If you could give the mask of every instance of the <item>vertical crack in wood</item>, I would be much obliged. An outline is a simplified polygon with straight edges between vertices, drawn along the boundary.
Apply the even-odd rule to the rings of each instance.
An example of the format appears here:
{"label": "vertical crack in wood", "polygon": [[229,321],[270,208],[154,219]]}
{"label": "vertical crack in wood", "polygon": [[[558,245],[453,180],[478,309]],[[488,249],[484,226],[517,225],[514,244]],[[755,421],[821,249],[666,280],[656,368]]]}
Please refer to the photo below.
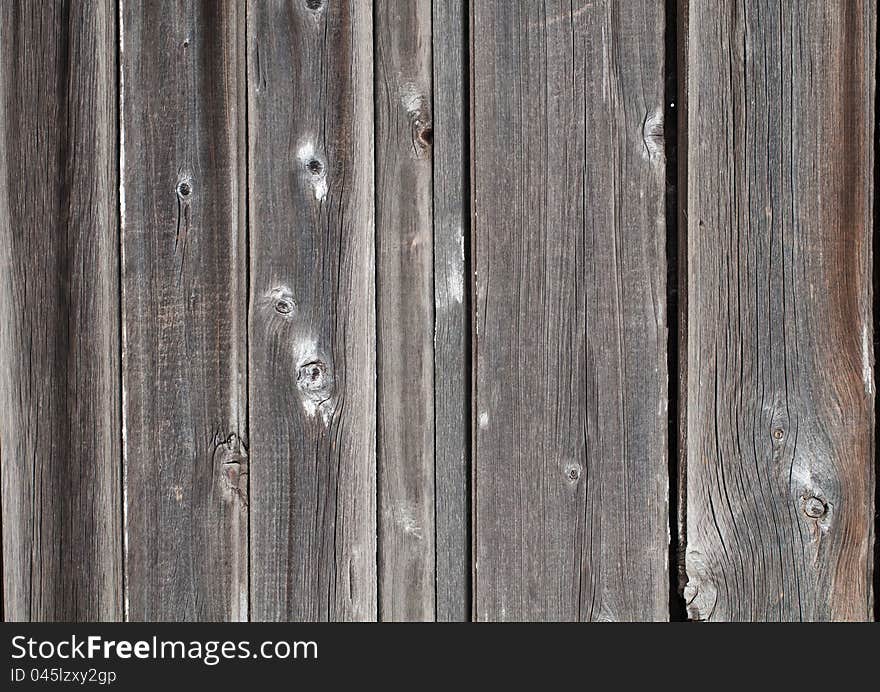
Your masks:
{"label": "vertical crack in wood", "polygon": [[[376,578],[375,583],[376,618],[379,622],[385,605],[381,585],[381,576],[383,568],[383,556],[381,536],[382,516],[382,504],[381,489],[384,481],[381,460],[382,448],[380,430],[380,390],[379,373],[382,366],[377,337],[374,342],[375,384],[374,390],[375,444],[375,499],[375,527],[376,531],[375,552]],[[379,257],[379,234],[375,226],[378,215],[378,204],[376,190],[378,160],[376,124],[379,117],[379,109],[376,86],[378,80],[376,27],[377,23],[377,12],[376,3],[372,2],[370,12],[372,28],[371,43],[371,52],[372,102],[373,106],[372,119],[373,130],[372,145],[374,154],[372,170],[374,195],[372,201],[374,225],[373,248],[373,312],[374,326],[377,336],[380,323],[379,299],[380,287],[378,267]]]}
{"label": "vertical crack in wood", "polygon": [[475,507],[473,500],[473,447],[472,426],[474,403],[473,355],[474,351],[473,330],[473,312],[472,227],[473,212],[472,195],[472,148],[471,144],[472,122],[472,78],[470,66],[472,61],[471,34],[471,12],[472,0],[463,0],[462,17],[462,130],[462,199],[465,206],[463,217],[465,224],[462,231],[463,242],[462,257],[464,277],[464,342],[467,346],[464,358],[464,371],[466,375],[464,393],[466,427],[464,431],[465,475],[465,492],[466,504],[465,522],[466,571],[468,578],[466,584],[466,620],[474,621],[473,595],[474,591],[473,575],[475,567],[473,559],[473,526]]}
{"label": "vertical crack in wood", "polygon": [[[880,90],[878,80],[880,73],[880,31],[877,27],[875,18],[874,36],[875,56],[874,97],[873,184],[872,230],[871,237],[872,266],[873,354],[875,365],[880,355],[880,254],[877,249],[880,245],[880,188],[877,183],[880,179]],[[872,589],[873,593],[873,616],[875,621],[880,621],[880,443],[876,430],[878,401],[875,396],[873,412],[874,422],[873,429],[874,483],[874,549]],[[873,374],[876,379],[876,366]]]}
{"label": "vertical crack in wood", "polygon": [[[249,0],[245,0],[243,13],[239,18],[237,53],[240,57],[239,62],[240,67],[239,74],[243,105],[238,126],[244,131],[240,140],[243,150],[240,162],[239,175],[244,181],[244,186],[241,213],[243,224],[243,249],[244,321],[241,328],[244,351],[243,366],[245,381],[240,390],[245,402],[243,416],[245,429],[244,438],[250,445],[250,361],[249,354],[250,346],[251,290],[250,243],[251,238],[250,215],[251,180],[249,163],[250,151],[250,99],[248,95],[250,83],[250,66],[248,48],[248,32]],[[245,545],[247,554],[245,564],[246,574],[244,578],[245,585],[243,597],[247,621],[252,621],[252,592],[251,505],[249,500],[246,511],[247,527]],[[256,57],[257,76],[260,76],[259,47],[257,44]],[[250,473],[249,471],[246,488],[250,499]]]}
{"label": "vertical crack in wood", "polygon": [[680,337],[686,321],[682,318],[685,300],[681,290],[686,267],[681,252],[685,230],[685,219],[681,209],[686,202],[686,177],[683,173],[686,158],[680,134],[684,127],[685,110],[681,98],[686,89],[686,77],[681,70],[686,63],[682,59],[686,44],[686,33],[680,29],[680,21],[687,9],[687,0],[665,0],[665,100],[663,121],[666,164],[666,253],[667,269],[666,298],[667,302],[668,434],[669,552],[669,616],[672,621],[687,620],[683,591],[685,581],[683,556],[684,538],[684,495],[682,491],[683,461],[683,442],[680,437],[683,408],[680,403],[682,389],[680,379],[684,340]]}
{"label": "vertical crack in wood", "polygon": [[119,391],[118,411],[120,434],[120,499],[122,592],[121,612],[123,621],[129,621],[128,571],[127,479],[126,456],[126,419],[124,414],[126,398],[124,373],[125,369],[125,328],[123,271],[124,267],[124,237],[126,216],[125,203],[125,177],[124,75],[123,70],[124,44],[123,21],[123,0],[116,0],[116,40],[117,130],[118,220],[117,247],[119,259],[117,267],[118,319],[118,361],[120,365],[118,381]]}

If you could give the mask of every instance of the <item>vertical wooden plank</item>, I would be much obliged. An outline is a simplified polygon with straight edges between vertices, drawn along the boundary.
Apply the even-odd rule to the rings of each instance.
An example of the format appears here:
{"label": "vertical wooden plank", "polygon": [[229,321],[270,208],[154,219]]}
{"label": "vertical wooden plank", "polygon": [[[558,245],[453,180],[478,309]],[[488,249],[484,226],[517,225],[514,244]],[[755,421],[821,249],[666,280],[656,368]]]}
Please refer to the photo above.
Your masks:
{"label": "vertical wooden plank", "polygon": [[377,613],[376,539],[374,214],[372,12],[367,0],[272,0],[248,5],[249,183],[251,293],[249,324],[251,468],[251,550],[252,617],[257,620],[375,620]]}
{"label": "vertical wooden plank", "polygon": [[379,511],[379,614],[382,620],[433,620],[435,616],[434,423],[432,184],[431,59],[431,0],[379,0],[374,4],[376,189],[378,424]]}
{"label": "vertical wooden plank", "polygon": [[10,2],[0,3],[0,380],[4,618],[8,620],[116,620],[122,615],[122,560],[120,476],[117,153],[116,5],[109,0],[71,1],[58,3]]}
{"label": "vertical wooden plank", "polygon": [[667,408],[663,110],[664,7],[644,0],[626,3],[547,0],[542,3],[474,3],[472,7],[473,150],[475,294],[475,617],[480,620],[663,620],[668,617]]}
{"label": "vertical wooden plank", "polygon": [[123,366],[126,491],[126,616],[133,620],[246,620],[248,615],[247,494],[246,322],[244,162],[244,15],[237,3],[163,2],[142,3],[125,0],[121,6],[122,53],[123,297]]}
{"label": "vertical wooden plank", "polygon": [[705,620],[862,620],[870,618],[873,535],[873,370],[871,300],[871,233],[876,3],[853,0],[768,3],[755,0],[690,0],[688,211],[689,222],[687,568],[689,617]]}
{"label": "vertical wooden plank", "polygon": [[470,619],[470,510],[469,506],[470,362],[469,308],[465,280],[465,240],[469,231],[470,214],[468,177],[469,171],[468,145],[470,136],[465,115],[469,106],[467,32],[469,20],[465,0],[432,2],[434,149],[433,209],[434,217],[434,354],[436,617],[439,621],[461,621]]}

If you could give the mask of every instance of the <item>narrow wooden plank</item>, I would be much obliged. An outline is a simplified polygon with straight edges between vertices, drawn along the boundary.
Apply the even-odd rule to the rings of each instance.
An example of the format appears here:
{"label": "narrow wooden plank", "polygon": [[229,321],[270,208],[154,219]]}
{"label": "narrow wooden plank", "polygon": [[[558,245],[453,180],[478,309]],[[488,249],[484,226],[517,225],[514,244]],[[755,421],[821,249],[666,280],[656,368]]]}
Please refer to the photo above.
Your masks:
{"label": "narrow wooden plank", "polygon": [[472,4],[473,151],[475,294],[475,617],[480,620],[663,620],[668,617],[667,400],[663,115],[664,9],[655,2],[548,2]]}
{"label": "narrow wooden plank", "polygon": [[467,78],[469,71],[467,42],[468,14],[464,0],[432,2],[434,149],[433,209],[434,219],[434,354],[436,617],[439,621],[461,621],[470,619],[470,518],[469,495],[470,383],[470,349],[468,292],[466,284],[465,243],[470,224],[468,147],[470,135],[465,118],[469,101]]}
{"label": "narrow wooden plank", "polygon": [[688,79],[689,178],[688,443],[686,593],[690,618],[706,620],[862,620],[870,618],[873,535],[873,370],[871,300],[871,234],[876,4],[863,1],[780,3],[690,0]]}
{"label": "narrow wooden plank", "polygon": [[379,0],[374,4],[376,193],[378,418],[379,516],[379,615],[382,620],[433,620],[435,616],[434,397],[433,328],[434,310],[432,222],[431,0]]}
{"label": "narrow wooden plank", "polygon": [[251,293],[249,335],[251,454],[251,550],[252,618],[258,620],[363,620],[377,617],[375,409],[375,350],[372,7],[367,1],[273,0],[248,5],[249,183]]}
{"label": "narrow wooden plank", "polygon": [[125,2],[121,4],[123,201],[123,365],[126,490],[126,616],[133,620],[244,620],[248,618],[246,336],[244,161],[244,12],[235,3]]}
{"label": "narrow wooden plank", "polygon": [[116,3],[110,0],[60,2],[0,2],[0,381],[4,619],[11,620],[114,621],[122,616],[122,511],[120,473],[117,154]]}

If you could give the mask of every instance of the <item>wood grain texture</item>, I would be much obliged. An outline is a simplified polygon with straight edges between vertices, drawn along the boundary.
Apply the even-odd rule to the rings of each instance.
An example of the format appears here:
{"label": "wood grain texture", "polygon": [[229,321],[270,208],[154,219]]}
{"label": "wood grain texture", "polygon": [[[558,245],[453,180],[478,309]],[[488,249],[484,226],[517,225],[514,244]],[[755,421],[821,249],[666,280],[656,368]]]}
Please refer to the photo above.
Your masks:
{"label": "wood grain texture", "polygon": [[434,154],[433,198],[434,308],[434,364],[436,600],[436,619],[442,621],[470,620],[470,571],[469,442],[471,430],[470,411],[470,321],[465,256],[470,219],[468,144],[470,135],[466,114],[469,102],[467,77],[469,73],[467,34],[468,23],[467,6],[463,0],[432,2]]}
{"label": "wood grain texture", "polygon": [[666,620],[668,613],[667,423],[663,107],[664,8],[655,2],[547,2],[539,3],[476,3],[472,4],[473,166],[475,293],[475,428],[474,455],[475,617],[479,620]]}
{"label": "wood grain texture", "polygon": [[248,616],[248,564],[245,227],[244,178],[244,14],[235,3],[125,2],[121,5],[122,51],[121,71],[123,211],[123,367],[126,492],[126,616],[132,620],[246,620]]}
{"label": "wood grain texture", "polygon": [[876,3],[853,1],[784,3],[690,0],[688,80],[689,216],[687,567],[689,582],[685,593],[693,620],[862,620],[870,618],[873,534],[873,368],[871,304],[871,237]]}
{"label": "wood grain texture", "polygon": [[374,5],[375,91],[377,313],[379,525],[379,616],[384,621],[435,620],[434,398],[433,331],[434,310],[432,225],[431,0],[378,0]]}
{"label": "wood grain texture", "polygon": [[362,620],[377,618],[375,407],[375,319],[372,11],[366,0],[326,2],[272,0],[248,5],[249,182],[251,295],[249,322],[252,620]]}
{"label": "wood grain texture", "polygon": [[116,106],[116,5],[109,0],[71,1],[55,3],[9,2],[0,3],[0,410],[0,455],[2,471],[3,575],[4,619],[86,621],[122,618],[122,508],[120,476],[117,153]]}

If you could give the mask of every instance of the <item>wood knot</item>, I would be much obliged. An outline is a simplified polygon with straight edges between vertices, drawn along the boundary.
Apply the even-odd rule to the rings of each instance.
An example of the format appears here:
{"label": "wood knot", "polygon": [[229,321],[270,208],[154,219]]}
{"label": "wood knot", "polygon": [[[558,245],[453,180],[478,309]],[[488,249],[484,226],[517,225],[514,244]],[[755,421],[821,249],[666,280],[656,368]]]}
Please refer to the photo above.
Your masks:
{"label": "wood knot", "polygon": [[262,304],[270,307],[279,315],[289,319],[294,312],[297,306],[289,287],[285,286],[276,286],[264,294]]}
{"label": "wood knot", "polygon": [[334,411],[334,405],[332,401],[334,390],[334,379],[331,369],[323,359],[312,356],[302,360],[297,367],[296,378],[296,384],[305,410],[308,415],[313,416],[320,412],[325,425],[329,425]]}
{"label": "wood knot", "polygon": [[566,479],[572,483],[576,483],[579,479],[581,474],[582,469],[580,465],[573,463],[566,465],[564,472]]}
{"label": "wood knot", "polygon": [[808,517],[812,519],[822,519],[828,512],[828,504],[818,497],[813,496],[804,499],[803,508],[803,513]]}
{"label": "wood knot", "polygon": [[179,198],[182,200],[189,198],[191,196],[193,189],[191,179],[186,178],[179,181],[177,185],[176,192]]}
{"label": "wood knot", "polygon": [[781,428],[775,428],[772,433],[773,438],[778,441],[780,441],[784,438],[785,434],[784,430]]}
{"label": "wood knot", "polygon": [[314,143],[310,141],[306,141],[299,148],[297,156],[300,165],[305,173],[306,182],[312,189],[316,200],[320,202],[325,198],[328,190],[327,171],[325,163],[316,150]]}
{"label": "wood knot", "polygon": [[400,94],[401,103],[407,114],[410,124],[413,150],[416,156],[420,157],[433,146],[433,130],[431,118],[429,99],[423,95],[423,91],[414,83],[408,82],[401,85]]}
{"label": "wood knot", "polygon": [[664,150],[664,136],[663,113],[662,108],[658,108],[651,112],[646,112],[642,124],[642,136],[646,158],[650,161],[658,160],[663,156]]}
{"label": "wood knot", "polygon": [[297,377],[297,384],[301,391],[318,392],[324,389],[327,372],[326,364],[320,360],[312,360],[299,366]]}
{"label": "wood knot", "polygon": [[433,144],[433,129],[431,123],[418,118],[414,124],[415,140],[422,149],[429,149]]}
{"label": "wood knot", "polygon": [[215,435],[214,444],[214,463],[220,475],[225,498],[229,500],[237,500],[242,508],[246,508],[248,504],[248,482],[249,470],[247,449],[238,435],[233,433],[224,438]]}
{"label": "wood knot", "polygon": [[306,8],[312,11],[318,11],[322,9],[323,5],[323,0],[305,0],[305,4]]}
{"label": "wood knot", "polygon": [[283,298],[281,298],[276,301],[274,308],[279,314],[286,315],[292,313],[293,307],[292,302]]}

